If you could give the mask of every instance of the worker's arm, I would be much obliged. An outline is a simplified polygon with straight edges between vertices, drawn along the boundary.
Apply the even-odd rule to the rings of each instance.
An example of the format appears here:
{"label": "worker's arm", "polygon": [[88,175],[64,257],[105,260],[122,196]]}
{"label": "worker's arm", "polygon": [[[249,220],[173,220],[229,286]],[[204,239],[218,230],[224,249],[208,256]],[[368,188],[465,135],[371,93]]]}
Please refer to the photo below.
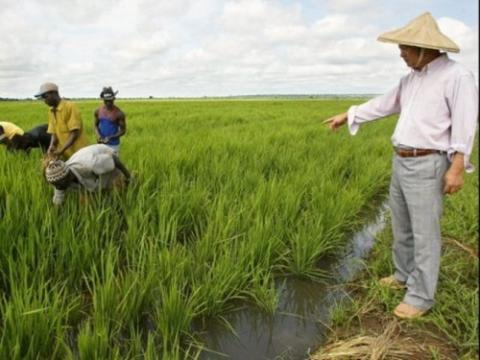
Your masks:
{"label": "worker's arm", "polygon": [[113,158],[115,166],[118,169],[123,173],[125,177],[127,182],[129,182],[131,177],[130,173],[129,172],[124,165],[116,155],[113,155]]}
{"label": "worker's arm", "polygon": [[58,140],[57,136],[53,133],[51,135],[51,139],[50,144],[48,149],[48,153],[51,154],[55,152],[56,147],[58,144]]}
{"label": "worker's arm", "polygon": [[73,144],[78,138],[80,134],[80,129],[75,129],[71,131],[70,130],[69,136],[66,142],[63,147],[55,151],[54,150],[54,154],[58,156],[62,155],[65,151],[66,150],[73,145]]}
{"label": "worker's arm", "polygon": [[94,128],[98,144],[99,143],[104,143],[104,142],[100,133],[100,131],[98,127],[99,126],[98,109],[94,111]]}

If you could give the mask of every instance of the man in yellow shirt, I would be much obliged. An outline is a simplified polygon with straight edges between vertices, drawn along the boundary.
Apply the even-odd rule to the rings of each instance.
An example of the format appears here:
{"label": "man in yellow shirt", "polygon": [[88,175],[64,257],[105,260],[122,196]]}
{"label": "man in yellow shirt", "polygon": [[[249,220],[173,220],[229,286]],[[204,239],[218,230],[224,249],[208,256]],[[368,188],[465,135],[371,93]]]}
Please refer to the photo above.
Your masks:
{"label": "man in yellow shirt", "polygon": [[48,114],[48,127],[47,132],[52,134],[50,145],[48,151],[49,154],[67,159],[74,153],[85,146],[90,145],[84,130],[80,112],[78,108],[75,104],[60,97],[57,85],[52,83],[43,83],[35,97],[43,99],[46,105],[50,106],[50,110]]}

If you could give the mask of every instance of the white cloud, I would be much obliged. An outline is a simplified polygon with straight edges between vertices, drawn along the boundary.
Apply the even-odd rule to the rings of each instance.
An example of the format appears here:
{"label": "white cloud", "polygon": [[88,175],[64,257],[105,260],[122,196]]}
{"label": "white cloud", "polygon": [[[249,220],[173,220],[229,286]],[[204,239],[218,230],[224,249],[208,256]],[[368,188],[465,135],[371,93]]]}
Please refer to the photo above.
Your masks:
{"label": "white cloud", "polygon": [[[191,96],[266,93],[382,92],[397,83],[400,76],[408,72],[395,46],[375,41],[379,33],[402,26],[409,20],[434,4],[431,0],[407,0],[393,3],[376,0],[295,1],[273,0],[138,0],[102,1],[84,0],[60,1],[46,0],[40,3],[32,0],[17,2],[0,0],[2,11],[0,15],[0,96],[30,97],[44,80],[56,81],[65,96],[96,96],[103,85],[111,85],[119,89],[122,96]],[[461,46],[461,53],[453,56],[478,75],[478,19],[469,23],[451,16],[452,10],[440,7],[431,13],[443,15],[437,20],[442,30]],[[476,7],[465,0],[461,3],[466,12]]]}
{"label": "white cloud", "polygon": [[438,18],[438,24],[441,31],[458,45],[460,49],[460,53],[456,54],[451,54],[450,57],[460,62],[472,71],[475,75],[478,83],[479,47],[478,49],[479,39],[478,24],[476,29],[470,28],[460,21],[446,17]]}
{"label": "white cloud", "polygon": [[326,0],[327,6],[330,11],[335,12],[349,12],[349,13],[360,10],[367,10],[369,7],[374,5],[375,1],[369,0]]}

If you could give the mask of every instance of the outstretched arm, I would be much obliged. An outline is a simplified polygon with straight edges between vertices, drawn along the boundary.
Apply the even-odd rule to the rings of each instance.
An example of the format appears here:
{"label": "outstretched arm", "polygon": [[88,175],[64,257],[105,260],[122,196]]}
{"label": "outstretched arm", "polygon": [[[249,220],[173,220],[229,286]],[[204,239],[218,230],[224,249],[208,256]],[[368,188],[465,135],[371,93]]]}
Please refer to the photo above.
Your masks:
{"label": "outstretched arm", "polygon": [[344,124],[348,123],[349,130],[351,135],[355,135],[357,132],[360,125],[366,122],[382,118],[392,114],[400,112],[400,94],[401,84],[400,84],[383,95],[378,96],[362,104],[350,106],[349,111],[336,115],[322,122],[329,125],[330,129],[335,130]]}

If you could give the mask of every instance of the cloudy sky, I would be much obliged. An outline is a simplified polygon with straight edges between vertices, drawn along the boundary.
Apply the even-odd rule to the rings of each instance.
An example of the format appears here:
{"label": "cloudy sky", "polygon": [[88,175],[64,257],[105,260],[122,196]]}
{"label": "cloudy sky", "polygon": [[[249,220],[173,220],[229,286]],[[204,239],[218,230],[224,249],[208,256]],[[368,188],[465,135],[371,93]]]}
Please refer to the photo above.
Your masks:
{"label": "cloudy sky", "polygon": [[460,45],[461,53],[450,55],[473,71],[478,81],[478,1],[472,0],[216,0],[0,0],[0,97],[32,97],[42,82],[51,81],[58,83],[62,97],[97,97],[103,85],[110,85],[119,90],[118,97],[144,97],[221,96],[255,94],[308,94],[381,93],[395,85],[400,77],[408,72],[395,45],[375,41],[380,33],[398,28],[425,11],[430,11],[437,20],[442,31]]}

